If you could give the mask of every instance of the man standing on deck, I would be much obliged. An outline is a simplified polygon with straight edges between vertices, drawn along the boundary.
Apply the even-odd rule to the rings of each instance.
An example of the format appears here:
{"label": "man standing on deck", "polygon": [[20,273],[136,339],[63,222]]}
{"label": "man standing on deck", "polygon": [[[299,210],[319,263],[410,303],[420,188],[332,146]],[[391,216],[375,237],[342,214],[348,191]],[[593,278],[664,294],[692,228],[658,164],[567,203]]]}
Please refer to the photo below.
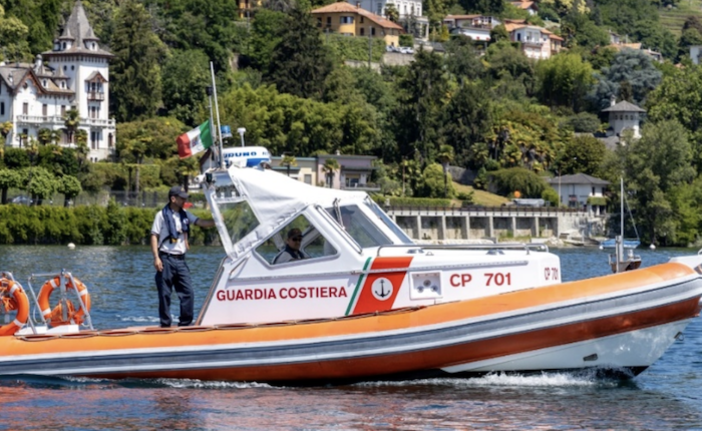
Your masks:
{"label": "man standing on deck", "polygon": [[156,214],[151,231],[151,246],[156,272],[155,280],[159,296],[159,315],[161,327],[170,327],[172,322],[170,313],[171,293],[174,288],[180,301],[180,313],[178,326],[187,326],[191,324],[194,316],[194,291],[192,285],[190,271],[185,260],[185,255],[189,247],[188,240],[191,224],[202,227],[214,227],[214,221],[200,219],[182,208],[190,196],[179,186],[173,186],[169,192],[169,203],[160,211]]}

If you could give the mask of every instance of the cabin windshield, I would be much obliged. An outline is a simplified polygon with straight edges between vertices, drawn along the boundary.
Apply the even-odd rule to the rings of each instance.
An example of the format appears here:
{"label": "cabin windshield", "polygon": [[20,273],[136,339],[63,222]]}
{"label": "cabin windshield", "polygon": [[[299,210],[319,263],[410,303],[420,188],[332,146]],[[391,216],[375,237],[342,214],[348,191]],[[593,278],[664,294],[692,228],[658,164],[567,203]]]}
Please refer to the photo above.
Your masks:
{"label": "cabin windshield", "polygon": [[219,216],[223,223],[232,246],[258,227],[260,223],[248,202],[240,197],[233,186],[225,186],[223,187],[218,187],[214,199],[217,211],[213,213]]}
{"label": "cabin windshield", "polygon": [[338,213],[335,208],[326,208],[326,210],[346,231],[362,248],[368,248],[394,244],[376,225],[363,211],[359,206],[355,205],[340,206]]}
{"label": "cabin windshield", "polygon": [[407,244],[414,244],[411,238],[379,207],[375,202],[368,198],[364,202],[379,219],[395,234],[402,243]]}

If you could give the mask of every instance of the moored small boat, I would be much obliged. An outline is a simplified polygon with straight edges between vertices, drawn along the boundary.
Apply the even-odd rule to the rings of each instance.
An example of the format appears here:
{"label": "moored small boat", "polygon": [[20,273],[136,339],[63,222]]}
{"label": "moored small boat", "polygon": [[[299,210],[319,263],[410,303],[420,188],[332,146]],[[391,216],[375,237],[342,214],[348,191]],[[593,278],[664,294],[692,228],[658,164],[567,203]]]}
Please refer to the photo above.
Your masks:
{"label": "moored small boat", "polygon": [[[658,360],[700,310],[702,256],[679,257],[661,265],[585,280],[563,283],[559,258],[542,245],[435,246],[415,244],[365,193],[312,187],[270,170],[233,168],[211,171],[203,178],[203,185],[226,253],[194,326],[178,328],[137,327],[102,330],[92,328],[88,312],[82,325],[61,321],[54,327],[41,328],[43,322],[31,322],[11,336],[0,337],[0,374],[74,375],[108,378],[182,378],[304,384],[415,378],[443,375],[467,376],[492,372],[523,372],[594,369],[634,376]],[[293,229],[305,259],[282,261],[278,258]],[[78,310],[88,305],[78,299]],[[81,289],[65,289],[75,294]]]}

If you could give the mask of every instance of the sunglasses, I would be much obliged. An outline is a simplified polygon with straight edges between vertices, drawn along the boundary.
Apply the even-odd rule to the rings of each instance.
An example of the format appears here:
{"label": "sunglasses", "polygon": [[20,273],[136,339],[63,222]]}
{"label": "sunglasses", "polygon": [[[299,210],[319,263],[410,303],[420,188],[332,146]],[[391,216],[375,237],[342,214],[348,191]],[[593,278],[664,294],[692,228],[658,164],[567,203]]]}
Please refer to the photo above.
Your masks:
{"label": "sunglasses", "polygon": [[294,241],[298,242],[302,240],[302,237],[292,237],[294,238],[290,238]]}

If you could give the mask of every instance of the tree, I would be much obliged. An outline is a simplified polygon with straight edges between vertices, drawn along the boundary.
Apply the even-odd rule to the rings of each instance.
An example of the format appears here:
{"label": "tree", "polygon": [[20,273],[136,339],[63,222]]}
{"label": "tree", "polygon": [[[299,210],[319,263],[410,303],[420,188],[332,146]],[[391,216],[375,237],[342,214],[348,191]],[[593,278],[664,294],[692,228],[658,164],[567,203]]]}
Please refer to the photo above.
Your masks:
{"label": "tree", "polygon": [[22,177],[17,170],[4,168],[0,170],[0,188],[2,196],[1,197],[1,202],[3,205],[7,204],[7,195],[8,189],[13,188],[18,188],[22,185],[23,181]]}
{"label": "tree", "polygon": [[148,131],[144,129],[138,129],[135,136],[120,139],[120,142],[117,149],[121,160],[127,162],[132,162],[136,163],[135,185],[134,190],[137,195],[139,194],[140,186],[140,168],[145,156],[149,150],[153,139]]}
{"label": "tree", "polygon": [[208,59],[201,50],[189,50],[187,51],[176,51],[164,64],[162,72],[163,101],[168,114],[176,118],[189,126],[195,126],[198,108],[206,99],[206,88],[210,82],[210,73]]}
{"label": "tree", "polygon": [[28,167],[30,166],[30,162],[29,155],[25,149],[17,148],[7,148],[4,152],[3,160],[5,167],[16,170]]}
{"label": "tree", "polygon": [[493,123],[493,108],[491,99],[483,84],[479,83],[471,83],[458,88],[452,95],[448,104],[443,111],[443,141],[452,145],[455,151],[455,161],[458,166],[469,166],[476,169],[482,166],[483,162],[477,154],[477,144],[484,141],[484,136],[491,130]]}
{"label": "tree", "polygon": [[448,198],[448,168],[450,164],[454,159],[454,148],[449,145],[441,145],[438,158],[443,168],[444,184],[444,197]]}
{"label": "tree", "polygon": [[60,139],[59,133],[57,131],[46,128],[39,129],[37,134],[39,143],[42,145],[56,144]]}
{"label": "tree", "polygon": [[298,165],[295,156],[291,154],[287,154],[284,154],[279,165],[287,167],[286,168],[288,178],[290,175],[290,168]]}
{"label": "tree", "polygon": [[409,65],[406,75],[402,76],[398,81],[399,92],[397,110],[393,117],[395,132],[395,139],[399,144],[399,150],[402,155],[417,152],[424,161],[433,160],[436,156],[436,151],[440,145],[443,110],[447,102],[446,96],[449,92],[449,86],[448,77],[444,71],[443,57],[436,53],[419,50],[415,56],[415,61]]}
{"label": "tree", "polygon": [[698,172],[702,172],[702,112],[699,108],[702,104],[702,67],[687,67],[680,69],[676,69],[670,76],[666,76],[658,87],[650,93],[646,104],[648,119],[652,122],[661,124],[668,120],[674,120],[682,125],[687,134],[687,139],[691,143],[693,162]]}
{"label": "tree", "polygon": [[64,195],[64,207],[68,207],[71,200],[78,196],[82,190],[81,184],[79,180],[75,177],[70,175],[65,175],[58,180],[57,189],[56,191]]}
{"label": "tree", "polygon": [[588,15],[572,10],[562,19],[561,30],[561,34],[565,40],[566,46],[571,47],[581,46],[589,50],[599,46],[605,46],[609,44],[609,35],[605,29],[595,24]]}
{"label": "tree", "polygon": [[262,8],[256,12],[256,16],[251,25],[249,41],[245,49],[245,53],[251,62],[251,66],[265,74],[268,73],[274,50],[281,40],[280,31],[286,24],[287,17],[285,13]]}
{"label": "tree", "polygon": [[485,67],[481,61],[480,57],[471,38],[463,35],[458,35],[447,42],[445,46],[448,56],[446,63],[448,70],[459,79],[461,85],[465,85],[469,81],[473,81],[482,78],[485,74]]}
{"label": "tree", "polygon": [[682,186],[689,186],[695,176],[695,171],[691,163],[691,149],[684,128],[676,121],[664,121],[659,123],[648,123],[644,126],[641,139],[635,139],[617,149],[617,155],[622,169],[627,190],[631,193],[629,203],[632,207],[637,226],[641,229],[642,236],[647,237],[651,244],[658,243],[674,243],[676,215],[673,211],[668,195],[670,191]]}
{"label": "tree", "polygon": [[111,64],[111,85],[110,110],[115,116],[118,122],[130,121],[155,116],[157,107],[160,106],[162,94],[160,64],[164,57],[164,48],[162,43],[151,28],[151,17],[144,7],[136,0],[127,0],[118,8],[115,19],[115,30],[111,48],[115,57]]}
{"label": "tree", "polygon": [[452,182],[448,184],[446,182],[446,176],[443,172],[441,165],[436,163],[430,163],[424,170],[421,176],[417,189],[417,195],[422,197],[437,198],[442,197],[451,198],[456,194]]}
{"label": "tree", "polygon": [[7,122],[1,123],[0,124],[0,136],[2,136],[3,140],[2,145],[6,145],[7,136],[8,136],[13,127],[13,126],[12,122],[8,121]]}
{"label": "tree", "polygon": [[583,109],[586,101],[586,96],[594,82],[593,71],[589,63],[583,61],[581,55],[564,53],[539,62],[536,69],[541,85],[540,91],[541,99],[545,104],[552,106],[566,106],[577,112]]}
{"label": "tree", "polygon": [[518,190],[524,198],[540,198],[545,190],[549,187],[542,177],[531,171],[520,167],[499,170],[492,173],[492,177],[499,194],[506,195],[510,195]]}
{"label": "tree", "polygon": [[702,32],[695,27],[683,30],[678,43],[678,47],[677,58],[680,59],[690,54],[690,46],[702,44]]}
{"label": "tree", "polygon": [[32,51],[28,42],[29,28],[18,18],[14,16],[5,16],[5,10],[0,3],[0,59],[6,61],[20,61],[31,56]]}
{"label": "tree", "polygon": [[639,105],[643,104],[649,92],[656,88],[661,81],[662,73],[654,66],[650,57],[640,50],[624,49],[615,56],[611,66],[603,69],[596,85],[590,97],[600,111],[610,105],[611,97],[619,94],[620,86],[626,81],[631,87],[633,95],[633,103]]}
{"label": "tree", "polygon": [[572,140],[566,141],[563,153],[555,164],[559,171],[559,175],[581,173],[593,176],[599,176],[600,172],[601,166],[605,158],[606,148],[603,142],[590,135],[575,136]]}
{"label": "tree", "polygon": [[326,178],[329,189],[333,187],[333,182],[336,171],[340,169],[340,166],[337,160],[333,158],[328,158],[325,162],[322,168],[326,174]]}
{"label": "tree", "polygon": [[75,134],[80,124],[79,119],[79,112],[75,107],[71,107],[66,113],[64,119],[64,132],[67,137],[67,141],[70,143],[74,143]]}
{"label": "tree", "polygon": [[460,0],[459,3],[467,12],[472,13],[476,13],[490,15],[501,15],[504,9],[504,2],[501,0]]}
{"label": "tree", "polygon": [[268,81],[275,84],[280,92],[293,94],[299,97],[321,99],[325,80],[333,68],[329,54],[309,13],[298,8],[294,8],[289,14],[284,27],[279,35],[281,39],[272,52],[271,61],[268,72],[265,76]]}
{"label": "tree", "polygon": [[399,12],[394,4],[391,3],[386,6],[385,11],[385,17],[389,20],[396,23],[399,22]]}
{"label": "tree", "polygon": [[160,7],[154,9],[164,26],[162,38],[170,46],[179,50],[201,50],[207,58],[212,60],[216,71],[228,70],[232,49],[240,53],[242,48],[238,44],[246,28],[238,25],[234,17],[238,14],[236,2],[225,0],[155,0]]}
{"label": "tree", "polygon": [[57,190],[57,182],[54,176],[44,168],[40,167],[33,167],[27,169],[25,172],[26,177],[25,178],[26,190],[36,203],[38,205],[42,204],[43,200],[51,198]]}

